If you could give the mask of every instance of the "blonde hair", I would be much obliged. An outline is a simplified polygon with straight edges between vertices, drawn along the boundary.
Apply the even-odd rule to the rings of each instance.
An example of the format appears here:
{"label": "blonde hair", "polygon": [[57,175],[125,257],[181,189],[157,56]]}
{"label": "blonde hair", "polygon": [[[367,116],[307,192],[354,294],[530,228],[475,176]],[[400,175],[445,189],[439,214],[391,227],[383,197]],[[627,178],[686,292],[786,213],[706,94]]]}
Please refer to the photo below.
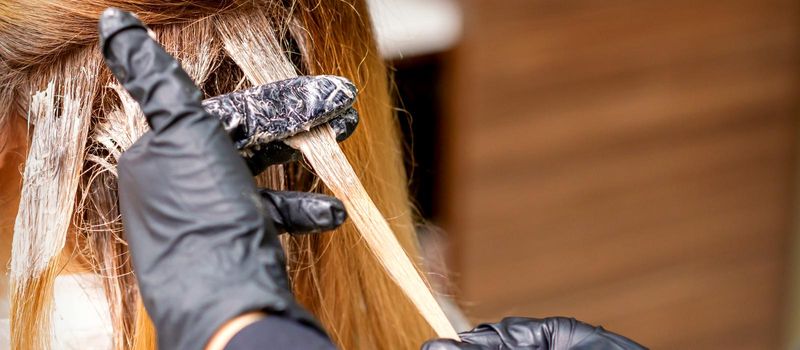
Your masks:
{"label": "blonde hair", "polygon": [[[406,253],[419,264],[398,129],[392,111],[386,69],[377,52],[365,3],[361,0],[320,1],[316,0],[275,1],[101,0],[11,0],[0,3],[0,88],[0,101],[10,101],[0,116],[6,119],[29,115],[35,127],[24,177],[24,188],[15,232],[12,265],[12,340],[14,348],[47,350],[50,333],[48,319],[53,279],[58,271],[57,257],[67,241],[104,281],[115,329],[115,348],[155,349],[154,332],[139,298],[116,205],[116,160],[146,129],[136,106],[100,63],[96,42],[96,18],[108,6],[136,12],[208,95],[216,95],[245,86],[244,74],[224,48],[222,30],[248,32],[247,26],[232,24],[237,17],[259,15],[274,22],[278,33],[292,33],[284,38],[284,48],[300,50],[291,56],[304,74],[333,74],[349,77],[361,90],[356,106],[363,118],[356,133],[340,146]],[[413,349],[435,335],[415,307],[380,266],[351,221],[332,233],[312,236],[292,236],[284,239],[293,289],[299,301],[315,314],[341,349]],[[272,168],[258,180],[263,184],[300,190],[322,190],[313,176],[299,165]],[[40,201],[32,188],[52,192],[55,200]],[[57,152],[45,142],[58,142],[68,150]],[[50,220],[53,212],[61,213],[61,219]],[[30,100],[31,92],[47,91]],[[56,172],[43,177],[42,169]],[[42,168],[42,164],[57,164],[51,168]]]}

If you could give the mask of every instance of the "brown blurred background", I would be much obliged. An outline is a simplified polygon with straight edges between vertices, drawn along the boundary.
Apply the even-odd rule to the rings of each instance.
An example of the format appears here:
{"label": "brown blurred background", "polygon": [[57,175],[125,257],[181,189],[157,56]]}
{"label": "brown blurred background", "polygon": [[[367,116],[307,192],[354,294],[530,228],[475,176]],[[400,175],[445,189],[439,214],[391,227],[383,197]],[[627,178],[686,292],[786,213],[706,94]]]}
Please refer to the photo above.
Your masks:
{"label": "brown blurred background", "polygon": [[454,293],[471,321],[495,321],[506,315],[539,316],[563,315],[602,325],[656,349],[800,349],[800,300],[793,280],[800,280],[800,249],[793,249],[798,236],[798,115],[800,104],[800,1],[768,0],[602,0],[464,0],[460,1],[422,0],[451,9],[442,21],[452,21],[455,12],[457,35],[446,31],[447,40],[440,46],[405,54],[382,48],[397,68],[396,77],[407,132],[415,156],[413,188],[424,216],[446,230]]}

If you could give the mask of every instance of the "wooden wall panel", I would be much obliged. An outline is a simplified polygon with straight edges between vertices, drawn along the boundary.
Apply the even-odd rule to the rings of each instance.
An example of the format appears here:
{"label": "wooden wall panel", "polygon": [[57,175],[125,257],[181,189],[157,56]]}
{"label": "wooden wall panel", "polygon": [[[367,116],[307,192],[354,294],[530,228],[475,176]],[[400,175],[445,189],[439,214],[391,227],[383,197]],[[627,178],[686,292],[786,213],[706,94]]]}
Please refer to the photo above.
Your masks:
{"label": "wooden wall panel", "polygon": [[493,320],[506,315],[567,315],[593,322],[632,337],[654,348],[731,349],[776,349],[779,345],[794,194],[796,120],[799,96],[800,2],[779,0],[624,1],[465,0],[465,40],[455,53],[448,80],[449,108],[443,127],[445,174],[444,224],[454,243],[453,265],[460,290],[456,291],[473,320]]}

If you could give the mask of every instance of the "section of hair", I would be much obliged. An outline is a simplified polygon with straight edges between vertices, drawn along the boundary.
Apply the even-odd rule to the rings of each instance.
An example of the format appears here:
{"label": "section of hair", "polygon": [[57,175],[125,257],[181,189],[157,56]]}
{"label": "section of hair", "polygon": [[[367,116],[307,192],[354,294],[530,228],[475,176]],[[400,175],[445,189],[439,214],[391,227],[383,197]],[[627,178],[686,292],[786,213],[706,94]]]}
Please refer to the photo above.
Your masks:
{"label": "section of hair", "polygon": [[[356,348],[415,347],[434,333],[429,328],[425,328],[419,338],[408,337],[406,333],[398,337],[397,330],[425,323],[420,317],[419,311],[409,304],[407,296],[397,283],[419,282],[411,289],[411,294],[427,302],[422,309],[428,314],[440,316],[435,319],[443,334],[452,337],[456,335],[413,267],[402,277],[392,280],[388,277],[374,254],[383,254],[383,250],[391,245],[385,245],[375,253],[370,250],[353,221],[329,237],[302,237],[308,246],[291,251],[290,255],[299,255],[305,252],[313,252],[303,264],[291,269],[294,285],[305,279],[310,287],[317,289],[319,294],[306,303],[322,320],[339,344]],[[252,82],[258,84],[282,79],[296,75],[295,70],[287,60],[278,37],[290,27],[280,27],[271,22],[272,16],[264,10],[250,12],[245,16],[227,16],[219,22],[218,28],[222,34],[225,49]],[[345,259],[350,273],[346,275],[336,275],[336,279],[326,279],[331,273],[321,274],[317,272],[342,269],[341,265],[329,265],[326,270],[318,266],[331,261],[341,264]],[[371,205],[356,206],[349,209],[359,210],[373,205],[364,193],[349,193],[349,199],[359,198],[358,203]],[[378,232],[392,236],[391,229],[380,230],[363,219],[361,230],[369,234]],[[395,166],[381,158],[368,156],[366,161],[383,166],[382,172]],[[339,70],[345,67],[338,59],[332,63],[338,75],[351,76],[358,72]],[[402,251],[393,258],[385,262],[391,266],[408,260]],[[337,144],[333,142],[328,144],[327,151],[339,153]],[[369,314],[379,313],[393,309],[393,314],[385,313],[379,318],[370,318]],[[340,157],[338,166],[350,168],[346,160]],[[313,249],[313,245],[323,242],[329,239],[321,250]],[[400,233],[412,239],[414,233],[406,229]],[[249,25],[254,30],[240,31],[236,29]],[[375,221],[383,222],[382,214],[378,212]],[[405,313],[396,311],[399,304],[405,307]],[[358,151],[370,150],[374,147],[362,147]],[[317,43],[307,40],[302,40],[311,46]],[[363,212],[350,214],[362,218]],[[346,48],[353,43],[338,43]],[[333,192],[341,197],[345,191]],[[333,299],[326,295],[330,293],[338,297]],[[340,247],[347,247],[345,251],[335,250]],[[360,289],[360,293],[353,293],[353,288]],[[352,177],[348,180],[358,182],[358,178]],[[353,8],[343,9],[354,14]],[[366,329],[373,330],[372,334],[366,333]],[[392,116],[388,113],[387,118],[391,121]],[[327,35],[337,32],[326,31]],[[304,52],[301,57],[309,56]],[[353,296],[346,299],[343,295]],[[327,159],[335,163],[336,159]],[[363,323],[368,320],[369,325]]]}
{"label": "section of hair", "polygon": [[59,269],[58,258],[65,244],[67,233],[70,227],[90,122],[91,108],[95,93],[93,81],[97,76],[99,61],[94,57],[78,53],[65,58],[60,64],[54,65],[40,75],[47,84],[45,89],[33,94],[28,111],[28,121],[35,126],[23,177],[23,185],[19,209],[15,224],[10,274],[11,304],[12,347],[25,349],[48,349],[50,337],[49,331],[53,280]]}
{"label": "section of hair", "polygon": [[395,237],[388,224],[372,201],[347,160],[336,143],[335,134],[329,126],[326,125],[289,138],[286,143],[300,150],[323,182],[345,205],[350,218],[361,233],[367,246],[392,279],[416,307],[420,313],[441,338],[459,339],[455,330],[433,296],[429,286],[422,278]]}
{"label": "section of hair", "polygon": [[[295,1],[292,19],[288,27],[297,43],[305,74],[334,74],[348,77],[359,89],[359,96],[355,106],[363,118],[355,134],[340,145],[358,177],[408,255],[421,265],[413,222],[413,209],[410,205],[399,130],[390,99],[387,69],[377,50],[365,1],[340,1],[326,2],[324,7],[314,0]],[[294,261],[290,266],[296,290],[306,291],[300,298],[311,304],[322,302],[325,308],[315,314],[331,323],[345,325],[336,329],[344,344],[350,344],[352,349],[370,348],[417,349],[423,341],[433,337],[434,333],[414,307],[372,257],[351,221],[345,227],[333,234],[315,237],[294,237],[291,245]],[[345,305],[338,305],[339,293],[351,293],[353,289],[361,292],[351,299],[341,298]],[[326,272],[341,269],[353,271],[342,279]],[[318,290],[319,295],[311,298],[308,290]],[[360,334],[359,329],[371,329],[369,334]],[[313,272],[308,266],[317,266]]]}

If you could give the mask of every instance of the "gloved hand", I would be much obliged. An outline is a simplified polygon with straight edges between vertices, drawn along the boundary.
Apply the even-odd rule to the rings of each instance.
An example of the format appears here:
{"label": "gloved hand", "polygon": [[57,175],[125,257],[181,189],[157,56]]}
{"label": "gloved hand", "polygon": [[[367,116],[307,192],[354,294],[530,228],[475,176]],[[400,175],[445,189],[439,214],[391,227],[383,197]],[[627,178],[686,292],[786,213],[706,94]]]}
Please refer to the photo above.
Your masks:
{"label": "gloved hand", "polygon": [[439,339],[426,342],[421,350],[594,350],[640,350],[645,348],[629,339],[605,330],[601,327],[595,327],[572,318],[556,317],[541,319],[514,317],[508,317],[495,324],[481,324],[472,330],[460,333],[461,342],[447,339]]}
{"label": "gloved hand", "polygon": [[[200,92],[180,66],[161,46],[148,36],[147,29],[135,16],[117,9],[108,9],[102,14],[99,26],[101,49],[109,68],[140,105],[151,129],[123,154],[119,162],[119,203],[136,274],[144,303],[158,331],[159,349],[202,349],[219,327],[230,319],[250,311],[262,311],[274,316],[295,320],[323,332],[313,317],[297,304],[290,291],[286,274],[284,253],[277,238],[278,228],[298,232],[313,232],[332,228],[342,223],[345,216],[341,203],[329,197],[291,192],[279,193],[256,189],[251,173],[218,119],[202,107]],[[273,114],[274,119],[260,122],[265,129],[255,134],[271,143],[300,130],[292,130],[283,124],[288,116]],[[304,108],[307,127],[318,126],[319,112],[350,107],[346,101],[336,108]],[[323,106],[324,93],[291,101]],[[276,110],[290,110],[276,98]],[[269,153],[262,157],[270,164]],[[271,134],[270,130],[284,132]]]}

